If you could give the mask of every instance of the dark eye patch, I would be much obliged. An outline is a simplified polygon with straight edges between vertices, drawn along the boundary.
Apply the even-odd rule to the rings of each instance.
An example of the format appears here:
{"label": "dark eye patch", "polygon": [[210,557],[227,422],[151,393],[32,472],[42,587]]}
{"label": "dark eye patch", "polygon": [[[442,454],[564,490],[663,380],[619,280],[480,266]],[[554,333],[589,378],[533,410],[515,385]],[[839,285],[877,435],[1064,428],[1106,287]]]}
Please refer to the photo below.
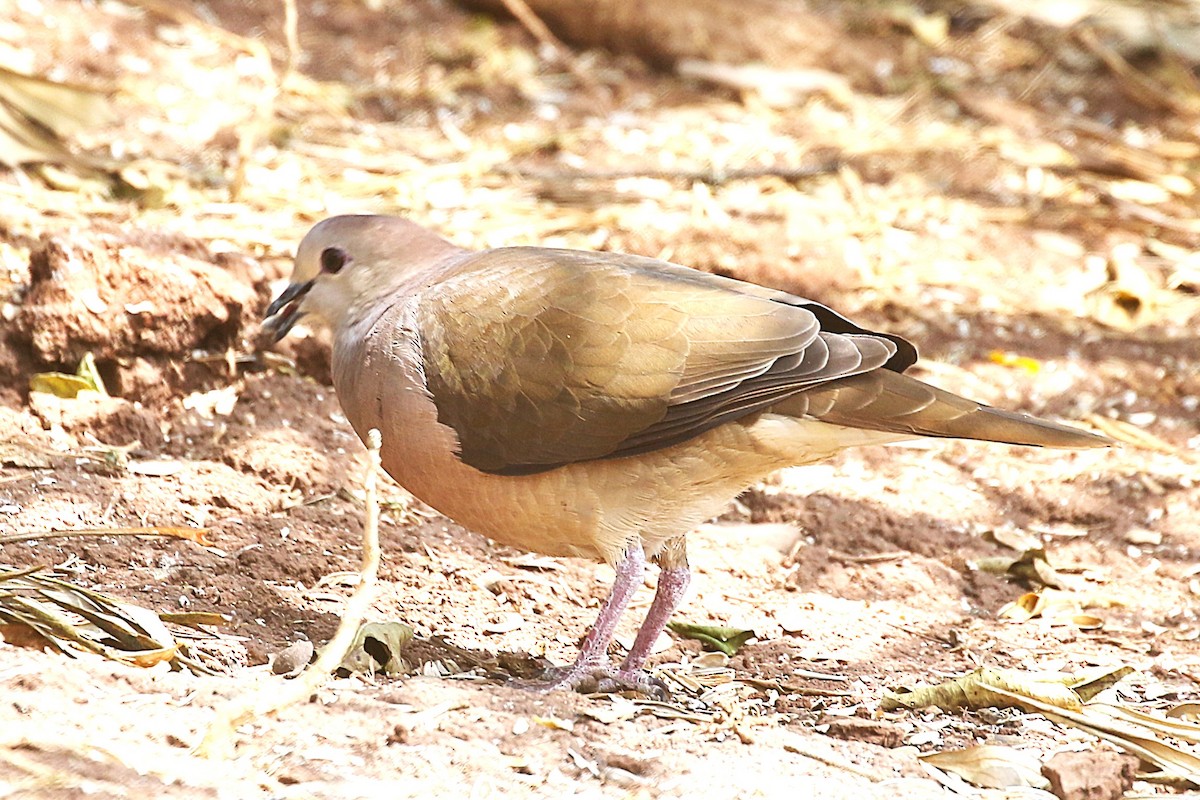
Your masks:
{"label": "dark eye patch", "polygon": [[342,249],[335,247],[330,247],[322,251],[320,258],[321,269],[324,273],[331,274],[337,274],[350,260],[348,254]]}

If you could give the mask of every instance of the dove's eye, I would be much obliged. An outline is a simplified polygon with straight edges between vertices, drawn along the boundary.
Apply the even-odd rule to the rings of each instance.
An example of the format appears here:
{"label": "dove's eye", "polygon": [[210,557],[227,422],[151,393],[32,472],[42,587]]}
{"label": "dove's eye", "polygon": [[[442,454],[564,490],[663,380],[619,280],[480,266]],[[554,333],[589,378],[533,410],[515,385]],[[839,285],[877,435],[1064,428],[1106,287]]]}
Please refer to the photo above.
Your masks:
{"label": "dove's eye", "polygon": [[322,251],[320,258],[321,268],[324,273],[331,274],[337,274],[345,265],[350,260],[348,255],[344,250],[334,247],[330,247]]}

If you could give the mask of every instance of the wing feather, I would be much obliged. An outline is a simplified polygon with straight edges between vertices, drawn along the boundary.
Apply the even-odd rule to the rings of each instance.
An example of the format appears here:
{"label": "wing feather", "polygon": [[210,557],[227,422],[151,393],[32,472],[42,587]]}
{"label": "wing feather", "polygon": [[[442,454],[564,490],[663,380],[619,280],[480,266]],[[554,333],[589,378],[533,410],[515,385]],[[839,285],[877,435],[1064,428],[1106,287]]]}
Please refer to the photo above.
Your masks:
{"label": "wing feather", "polygon": [[484,472],[527,475],[577,461],[628,456],[677,444],[725,422],[745,417],[814,386],[894,364],[902,348],[891,338],[866,332],[811,301],[655,260],[623,255],[534,248],[510,248],[483,252],[463,262],[456,273],[421,293],[417,322],[427,385],[437,407],[439,420],[456,431],[463,461]]}

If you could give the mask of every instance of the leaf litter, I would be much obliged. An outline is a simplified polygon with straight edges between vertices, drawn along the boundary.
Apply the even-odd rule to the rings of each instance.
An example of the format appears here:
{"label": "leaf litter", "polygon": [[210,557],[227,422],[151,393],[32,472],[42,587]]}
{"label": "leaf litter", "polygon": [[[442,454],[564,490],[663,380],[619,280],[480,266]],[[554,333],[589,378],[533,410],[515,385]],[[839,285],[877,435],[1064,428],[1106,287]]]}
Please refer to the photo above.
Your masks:
{"label": "leaf litter", "polygon": [[[683,226],[684,235],[646,241],[642,234],[647,202],[656,204],[656,218],[675,226],[679,220],[700,219],[725,227],[745,216],[768,221],[782,214],[796,224],[787,236],[807,247],[804,225],[818,229],[829,221],[816,212],[824,201],[807,204],[771,187],[759,192],[753,183],[779,177],[767,173],[780,167],[761,168],[760,174],[740,174],[719,164],[775,145],[768,132],[754,130],[745,138],[755,146],[750,149],[734,141],[723,142],[711,153],[696,145],[697,137],[688,137],[684,155],[696,154],[699,166],[656,166],[649,154],[673,150],[672,133],[650,132],[648,146],[636,154],[649,164],[641,169],[650,182],[593,173],[581,189],[571,177],[572,191],[555,194],[544,187],[563,184],[556,162],[536,179],[511,172],[500,175],[497,166],[524,160],[537,167],[547,152],[607,152],[604,137],[620,137],[619,131],[598,128],[566,131],[544,139],[530,126],[502,144],[481,141],[489,134],[469,125],[443,114],[442,135],[451,144],[414,143],[414,126],[403,131],[382,124],[370,132],[344,116],[346,104],[339,85],[322,85],[296,74],[282,80],[257,42],[240,38],[215,25],[156,6],[155,13],[174,20],[180,28],[198,32],[199,39],[211,38],[256,59],[252,65],[263,86],[255,87],[256,99],[276,90],[270,85],[278,80],[282,92],[269,103],[254,103],[254,116],[269,106],[280,113],[275,123],[286,129],[298,118],[306,121],[293,149],[253,146],[276,135],[256,122],[237,138],[233,181],[212,186],[194,164],[184,168],[170,162],[170,151],[158,146],[157,156],[127,166],[116,180],[131,188],[131,199],[147,216],[142,218],[162,224],[184,212],[190,230],[201,238],[234,239],[236,246],[279,261],[299,230],[314,218],[329,212],[324,198],[361,197],[375,193],[383,208],[400,207],[450,230],[468,231],[480,240],[498,244],[513,244],[513,237],[573,237],[580,228],[590,240],[568,239],[568,243],[622,248],[685,248],[675,255],[681,260],[698,258],[722,270],[738,262],[727,253],[686,250],[686,240],[697,233]],[[1161,136],[1141,136],[1137,126],[1123,130],[1092,124],[1092,120],[1038,111],[1034,122],[1044,136],[1012,135],[1012,115],[1032,108],[1022,101],[1010,101],[991,121],[998,127],[978,139],[1027,171],[1028,189],[1038,196],[1028,205],[991,209],[1009,219],[1056,226],[1055,220],[1075,219],[1064,226],[1073,236],[1092,225],[1118,227],[1152,235],[1167,248],[1189,242],[1188,189],[1173,172],[1177,160],[1195,159],[1195,143],[1182,140],[1178,125]],[[1107,251],[1105,273],[1093,298],[1060,287],[1052,300],[1061,308],[1096,318],[1111,316],[1107,324],[1114,329],[1144,332],[1194,313],[1187,308],[1186,272],[1172,268],[1160,274],[1143,251]],[[711,724],[714,717],[737,718],[739,705],[729,705],[734,697],[756,698],[746,687],[762,694],[763,703],[750,709],[768,719],[779,697],[787,695],[788,680],[737,680],[744,666],[690,665],[678,670],[684,696],[694,693],[696,720],[674,719],[685,725]],[[851,236],[865,238],[867,256],[856,261],[847,247],[847,263],[867,263],[866,276],[882,290],[894,283],[888,302],[904,302],[904,281],[889,277],[908,259],[921,263],[920,251],[912,250],[901,233],[914,223],[902,217],[873,228],[865,221]],[[920,44],[943,56],[948,46],[977,47],[986,52],[998,42],[1016,52],[1029,47],[1008,29],[999,33],[958,28],[944,12],[917,12],[909,29]],[[1168,106],[1186,112],[1189,107],[1163,90],[1163,76],[1144,81],[1126,59],[1104,40],[1081,38],[1078,44],[1101,60],[1134,101],[1148,107]],[[893,204],[898,208],[912,208],[912,200],[900,193],[890,197],[874,195],[881,183],[859,177],[876,168],[856,151],[851,128],[838,128],[836,138],[852,158],[840,160],[840,185],[864,208]],[[128,214],[85,182],[55,185],[62,175],[19,195],[22,207],[32,196],[44,206],[64,208],[70,213]],[[892,160],[921,156],[924,150],[961,148],[968,140],[973,151],[978,141],[972,136],[940,140],[936,125],[922,131],[922,147],[900,147],[890,136],[893,121],[908,122],[890,112],[872,155]],[[1013,373],[1032,373],[1036,362],[1040,379],[1051,380],[1065,364],[1034,349],[1016,346],[1002,351],[1011,354],[994,360],[994,367]],[[968,298],[992,281],[986,261],[979,272],[963,275],[956,261],[944,284],[963,286]],[[405,89],[407,100],[421,103],[425,94],[440,94],[454,104],[464,101],[461,87],[439,86],[422,78],[418,90]],[[1160,473],[1174,470],[1188,451],[1153,433],[1159,441]],[[1080,147],[1049,149],[1035,147],[1041,138],[1056,136],[1065,120],[1067,129],[1084,140]],[[1102,408],[1097,427],[1131,425],[1118,418],[1126,409],[1116,406]],[[628,208],[607,208],[596,200],[611,195],[618,180]],[[395,93],[395,88],[375,86],[358,93],[355,103]],[[987,117],[980,104],[967,103],[963,91],[948,91],[971,114]],[[880,253],[871,252],[873,232],[888,232],[888,246]],[[937,264],[920,265],[927,285],[938,285]],[[745,650],[752,656],[773,643],[771,632]],[[1000,176],[982,191],[997,199],[1005,196],[993,188],[1007,185]],[[494,62],[518,61],[523,53],[494,53]],[[741,740],[734,729],[717,722],[713,731]],[[232,100],[221,113],[235,117],[245,112]],[[240,208],[223,203],[223,196],[240,196],[245,205]],[[171,481],[168,469],[156,474],[152,466],[145,477]],[[922,219],[918,213],[915,225],[938,222],[953,226],[952,219]],[[778,101],[786,114],[788,104],[806,102],[802,95]],[[986,71],[988,62],[964,63],[966,70]],[[598,764],[592,756],[576,751],[578,763]],[[560,561],[543,560],[555,566],[531,568],[564,571]],[[779,163],[786,166],[793,153],[779,152]],[[651,128],[665,119],[651,117],[641,123]],[[903,101],[922,107],[918,92]],[[783,174],[783,180],[804,180],[805,174]],[[858,114],[874,113],[866,104],[857,103]],[[1037,558],[1028,577],[1039,581]],[[997,659],[1015,658],[1004,653],[1003,635]],[[775,76],[755,75],[754,81],[773,81]],[[619,156],[622,167],[631,159],[626,151]],[[502,635],[519,636],[529,633],[514,629]],[[886,307],[868,299],[865,308]],[[819,124],[807,129],[819,139]],[[37,468],[48,469],[53,462],[42,460]],[[859,699],[857,685],[847,702]],[[265,225],[260,215],[277,215]],[[30,212],[15,209],[14,220]],[[570,580],[575,568],[569,567],[563,580]],[[744,724],[738,723],[744,735],[753,737]],[[739,268],[754,271],[755,265],[744,263]],[[500,41],[492,27],[489,41]],[[1171,252],[1156,244],[1154,253]],[[346,168],[361,165],[366,174]],[[693,187],[695,181],[708,182],[710,186]],[[1179,442],[1181,437],[1167,432],[1166,437]],[[283,130],[280,141],[296,132]],[[464,79],[460,71],[448,83]],[[336,110],[335,120],[321,116]],[[244,370],[249,361],[242,361],[235,368]],[[1077,237],[1092,247],[1086,234]],[[231,418],[245,409],[230,409]],[[190,141],[186,130],[178,141]],[[902,123],[894,127],[904,137]],[[748,91],[746,103],[756,102]],[[1114,167],[1127,175],[1113,175]],[[764,243],[773,237],[758,235]],[[1079,407],[1089,408],[1085,397]],[[840,240],[846,231],[834,232]]]}
{"label": "leaf litter", "polygon": [[225,621],[220,614],[204,613],[166,619],[151,611],[49,575],[36,568],[0,570],[0,634],[5,641],[34,647],[43,646],[68,655],[81,651],[100,655],[111,660],[138,667],[152,667],[161,663],[169,664],[172,669],[186,669],[197,674],[208,674],[212,670],[191,655],[186,644],[177,640],[163,622],[174,622],[198,629],[203,625],[219,624]]}

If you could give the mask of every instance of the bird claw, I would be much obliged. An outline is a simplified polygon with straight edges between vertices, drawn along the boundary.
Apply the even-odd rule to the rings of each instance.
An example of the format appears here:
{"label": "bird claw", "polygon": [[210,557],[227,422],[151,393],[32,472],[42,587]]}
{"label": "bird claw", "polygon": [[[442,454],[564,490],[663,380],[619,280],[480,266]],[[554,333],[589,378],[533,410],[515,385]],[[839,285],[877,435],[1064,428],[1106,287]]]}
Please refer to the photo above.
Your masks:
{"label": "bird claw", "polygon": [[581,694],[635,692],[657,700],[664,700],[671,696],[667,686],[659,679],[642,670],[615,669],[607,665],[576,665],[548,669],[538,680],[513,680],[508,683],[519,688],[542,693],[559,690],[575,691]]}
{"label": "bird claw", "polygon": [[666,684],[658,678],[642,670],[630,671],[609,671],[603,675],[595,673],[590,677],[596,679],[596,689],[588,689],[581,686],[575,690],[585,693],[597,692],[604,693],[618,693],[626,691],[636,692],[654,700],[664,701],[670,699],[670,692]]}

